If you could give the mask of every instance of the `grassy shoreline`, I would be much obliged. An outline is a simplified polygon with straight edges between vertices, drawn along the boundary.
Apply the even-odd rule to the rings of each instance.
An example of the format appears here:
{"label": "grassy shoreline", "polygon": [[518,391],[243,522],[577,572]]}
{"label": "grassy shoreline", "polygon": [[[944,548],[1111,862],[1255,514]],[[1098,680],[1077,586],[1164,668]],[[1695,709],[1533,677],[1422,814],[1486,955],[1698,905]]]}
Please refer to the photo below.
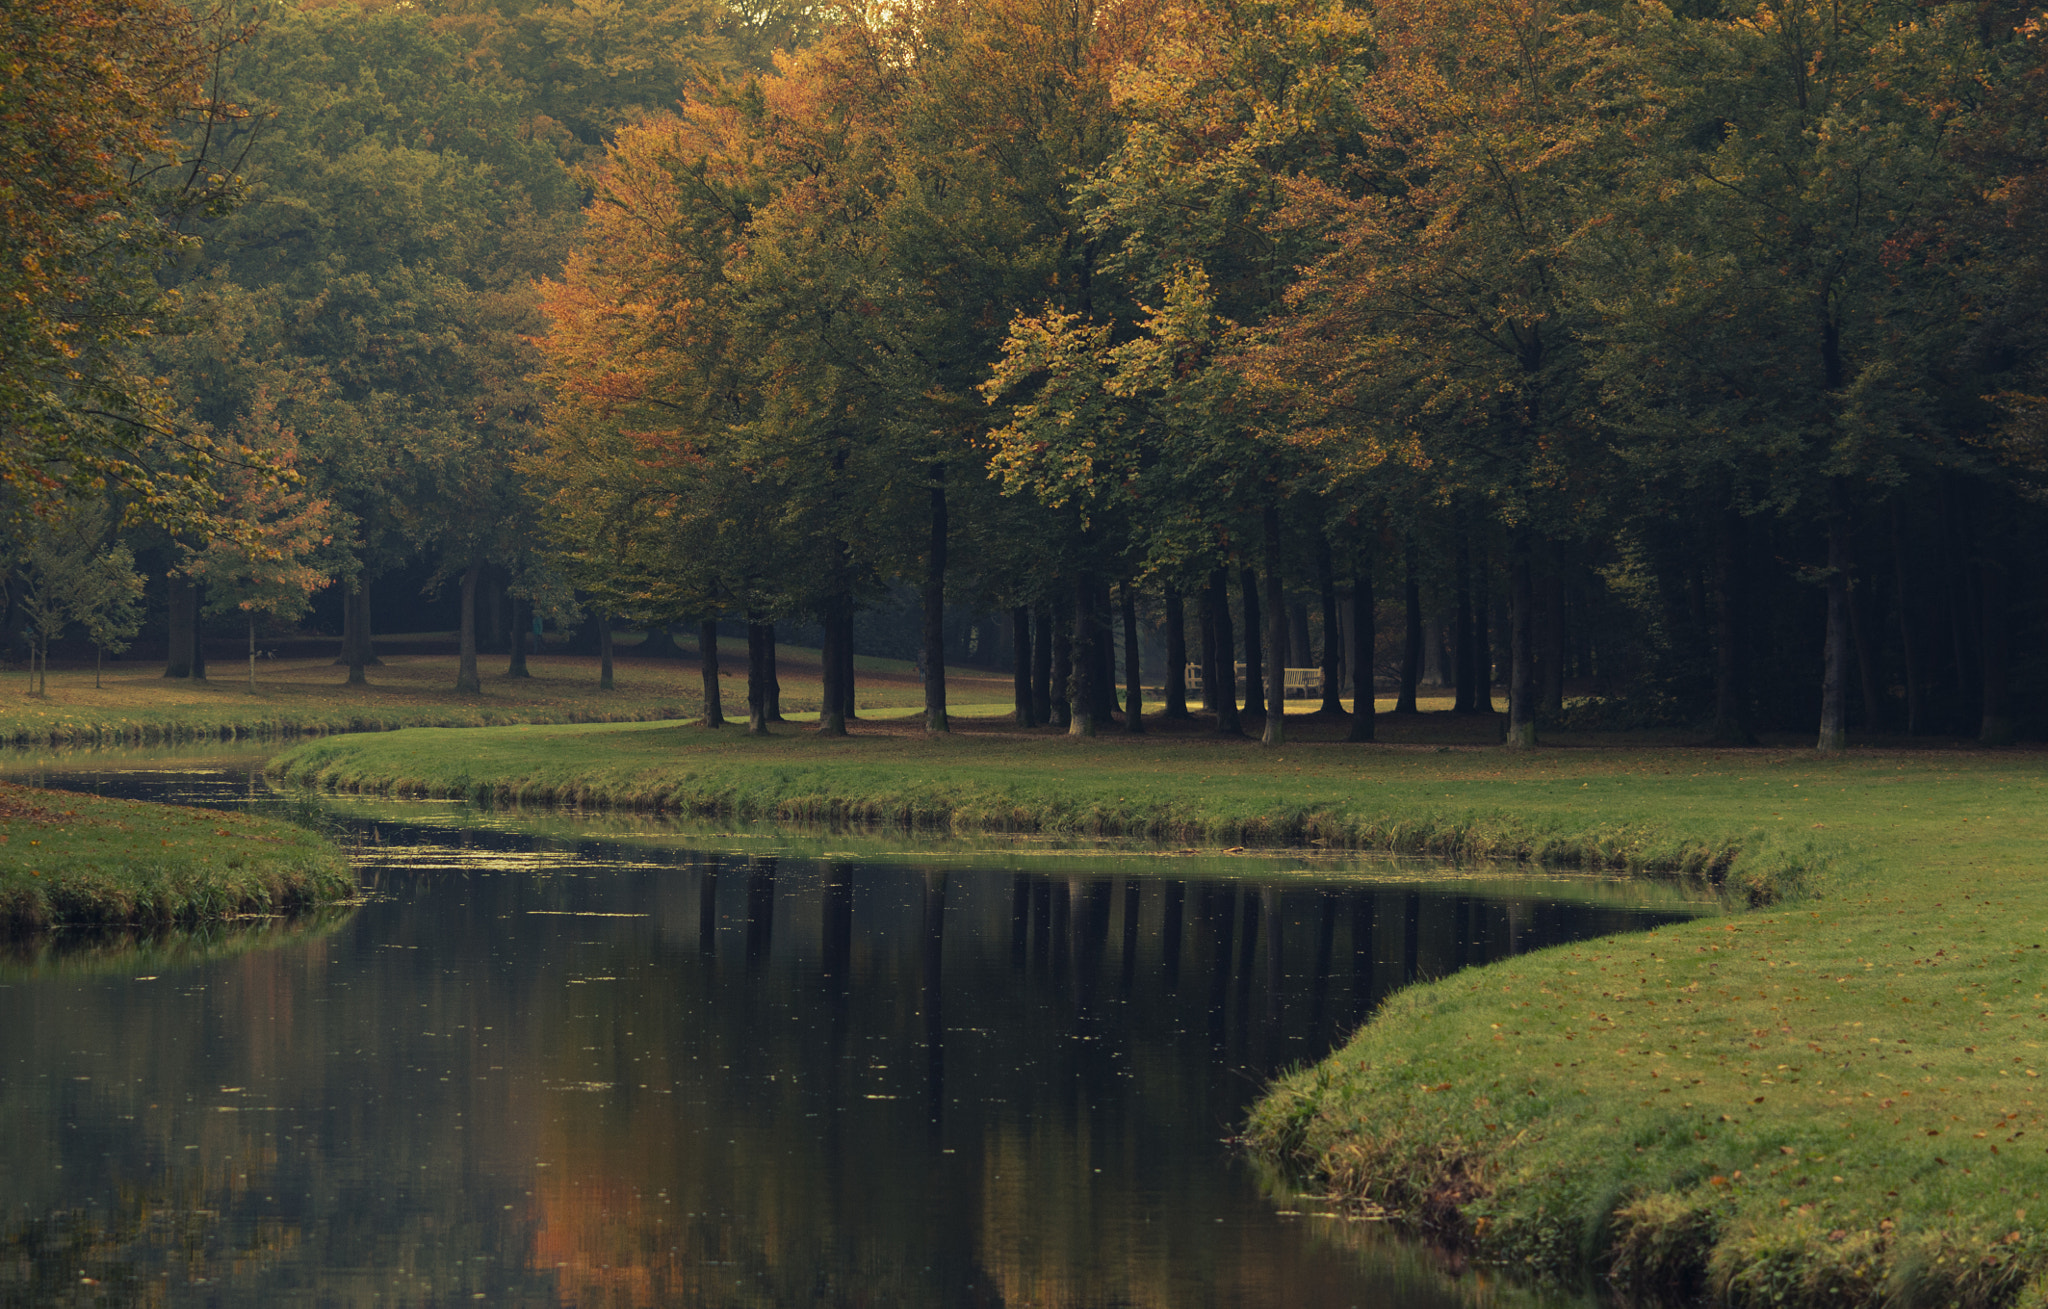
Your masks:
{"label": "grassy shoreline", "polygon": [[1250,1123],[1249,1141],[1335,1196],[1397,1215],[1486,1260],[1565,1277],[1591,1268],[1632,1292],[1689,1295],[1729,1304],[2048,1303],[2048,841],[2048,772],[2035,752],[1861,751],[1829,760],[1803,750],[1360,748],[1308,738],[1276,752],[1193,734],[1073,741],[981,723],[942,739],[872,723],[844,742],[791,733],[765,741],[689,727],[406,732],[308,743],[279,758],[272,775],[328,789],[730,815],[865,819],[911,827],[1120,833],[1208,841],[1310,841],[1420,851],[1567,859],[1650,872],[1721,872],[1752,913],[1526,955],[1402,992],[1331,1059],[1276,1083]]}
{"label": "grassy shoreline", "polygon": [[319,835],[282,823],[241,814],[122,800],[0,783],[0,938],[62,927],[188,927],[246,917],[295,913],[351,899],[356,893],[356,879],[343,854]]}

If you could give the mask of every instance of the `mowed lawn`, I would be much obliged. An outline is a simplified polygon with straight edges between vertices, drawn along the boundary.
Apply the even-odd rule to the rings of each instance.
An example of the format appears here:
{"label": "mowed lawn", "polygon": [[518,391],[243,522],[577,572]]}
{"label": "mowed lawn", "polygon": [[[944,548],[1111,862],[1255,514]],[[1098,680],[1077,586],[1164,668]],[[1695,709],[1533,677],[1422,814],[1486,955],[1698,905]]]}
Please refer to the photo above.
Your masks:
{"label": "mowed lawn", "polygon": [[1284,1081],[1258,1112],[1252,1136],[1343,1195],[1426,1220],[1483,1255],[1548,1270],[1606,1267],[1639,1286],[1712,1284],[1724,1299],[2004,1303],[2048,1267],[2048,794],[2040,751],[1859,750],[1831,759],[1800,749],[1549,747],[1525,754],[1452,741],[1472,723],[1431,714],[1386,726],[1423,744],[1342,745],[1338,725],[1290,724],[1303,739],[1276,751],[1190,729],[1076,740],[987,720],[932,738],[904,723],[866,722],[845,740],[825,740],[792,723],[767,740],[691,726],[423,731],[310,742],[276,761],[274,775],[339,789],[558,800],[764,816],[864,816],[916,825],[1126,832],[1217,843],[1267,839],[1557,859],[1718,877],[1739,913],[1512,959],[1405,991],[1329,1062]]}

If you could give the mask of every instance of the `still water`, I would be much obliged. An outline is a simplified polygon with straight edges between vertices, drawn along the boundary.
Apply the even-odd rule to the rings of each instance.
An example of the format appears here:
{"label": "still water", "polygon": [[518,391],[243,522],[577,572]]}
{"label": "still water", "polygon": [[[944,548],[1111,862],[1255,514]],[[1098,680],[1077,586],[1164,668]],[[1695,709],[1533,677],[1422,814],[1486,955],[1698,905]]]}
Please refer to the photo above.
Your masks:
{"label": "still water", "polygon": [[[1266,1076],[1323,1054],[1401,984],[1552,943],[1649,926],[1705,907],[1571,880],[1427,880],[1433,870],[1275,858],[1231,861],[985,846],[881,849],[853,838],[663,832],[651,824],[527,825],[439,806],[336,806],[373,897],[353,914],[141,947],[73,941],[0,955],[0,1304],[770,1306],[1455,1306],[1475,1295],[1409,1245],[1289,1195],[1227,1142]],[[194,803],[276,805],[244,770],[51,774],[50,783]]]}

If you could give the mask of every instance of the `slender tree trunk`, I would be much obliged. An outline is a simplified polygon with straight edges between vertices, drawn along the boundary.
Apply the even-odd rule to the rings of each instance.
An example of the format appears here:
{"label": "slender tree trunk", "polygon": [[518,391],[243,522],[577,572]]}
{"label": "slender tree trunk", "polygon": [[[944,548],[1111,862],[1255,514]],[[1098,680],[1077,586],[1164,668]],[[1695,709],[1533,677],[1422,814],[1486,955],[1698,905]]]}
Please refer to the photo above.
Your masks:
{"label": "slender tree trunk", "polygon": [[1227,571],[1219,568],[1211,576],[1210,599],[1214,636],[1214,679],[1219,733],[1234,736],[1243,734],[1237,702],[1234,660],[1235,644],[1229,607]]}
{"label": "slender tree trunk", "polygon": [[615,685],[614,670],[614,648],[611,615],[601,612],[596,615],[600,658],[600,672],[599,689],[606,691],[613,690]]}
{"label": "slender tree trunk", "polygon": [[1028,728],[1036,725],[1032,693],[1032,633],[1029,606],[1019,605],[1011,608],[1013,676],[1014,721],[1018,727]]}
{"label": "slender tree trunk", "polygon": [[[195,643],[196,616],[195,589],[190,579],[182,574],[174,572],[167,576],[168,644],[165,678],[189,678],[193,676],[193,647]],[[35,646],[32,639],[30,664],[32,688]]]}
{"label": "slender tree trunk", "polygon": [[767,680],[769,638],[767,625],[759,621],[759,614],[749,614],[747,625],[748,655],[748,734],[754,736],[768,736],[766,711],[768,699]]}
{"label": "slender tree trunk", "polygon": [[1320,664],[1324,691],[1317,714],[1332,717],[1342,717],[1341,685],[1345,651],[1333,559],[1327,535],[1318,532],[1315,547],[1315,563],[1323,626],[1323,646]]}
{"label": "slender tree trunk", "polygon": [[1896,599],[1901,637],[1906,697],[1907,731],[1908,735],[1919,735],[1925,728],[1923,681],[1916,628],[1904,544],[1903,506],[1895,500],[1891,514],[1891,536],[1894,555]]}
{"label": "slender tree trunk", "polygon": [[946,732],[950,730],[946,699],[946,673],[944,639],[944,595],[948,541],[948,510],[945,488],[945,464],[933,463],[929,499],[930,516],[926,575],[923,600],[924,707],[926,732]]}
{"label": "slender tree trunk", "polygon": [[1033,641],[1031,663],[1031,713],[1033,726],[1051,724],[1054,718],[1052,684],[1054,634],[1051,608],[1042,602],[1033,609]]}
{"label": "slender tree trunk", "polygon": [[248,665],[248,688],[251,695],[257,692],[256,676],[256,650],[255,615],[253,610],[245,611],[247,623]]}
{"label": "slender tree trunk", "polygon": [[459,652],[458,675],[455,689],[459,693],[478,694],[481,690],[477,662],[477,594],[482,565],[473,561],[464,570],[461,583]]}
{"label": "slender tree trunk", "polygon": [[1419,587],[1416,545],[1411,534],[1404,542],[1404,570],[1403,591],[1405,612],[1403,658],[1395,713],[1410,714],[1418,712],[1417,692],[1424,658],[1423,639],[1423,621]]}
{"label": "slender tree trunk", "polygon": [[[1535,646],[1534,613],[1535,590],[1532,545],[1525,530],[1518,534],[1511,564],[1508,746],[1515,749],[1532,749],[1537,741],[1534,664]],[[1487,705],[1491,710],[1491,690],[1487,688]]]}
{"label": "slender tree trunk", "polygon": [[1184,720],[1190,717],[1187,701],[1185,621],[1184,602],[1176,585],[1169,583],[1164,587],[1167,657],[1164,716],[1168,720]]}
{"label": "slender tree trunk", "polygon": [[2004,746],[2012,743],[2016,731],[2009,700],[2010,639],[2008,617],[2008,576],[2003,560],[1995,557],[1991,541],[1987,541],[1981,584],[1983,630],[1981,642],[1982,655],[1980,743],[1989,746]]}
{"label": "slender tree trunk", "polygon": [[1349,644],[1354,694],[1354,705],[1347,740],[1354,742],[1370,742],[1376,739],[1376,705],[1374,681],[1373,652],[1376,647],[1376,620],[1371,563],[1369,559],[1360,562],[1353,579],[1352,629]]}
{"label": "slender tree trunk", "polygon": [[780,707],[778,643],[776,624],[772,621],[764,624],[765,695],[764,706],[764,716],[766,723],[786,722]]}
{"label": "slender tree trunk", "polygon": [[1266,714],[1265,691],[1261,599],[1255,569],[1246,566],[1240,573],[1245,674],[1243,713],[1249,718]]}
{"label": "slender tree trunk", "polygon": [[1478,663],[1471,591],[1471,565],[1469,547],[1463,528],[1461,515],[1454,565],[1455,628],[1454,685],[1454,712],[1465,714],[1474,712],[1477,707],[1476,667]]}
{"label": "slender tree trunk", "polygon": [[1125,730],[1131,734],[1144,731],[1141,653],[1133,588],[1128,580],[1119,583],[1121,613],[1124,641]]}
{"label": "slender tree trunk", "polygon": [[1845,695],[1848,657],[1848,525],[1839,509],[1840,492],[1836,492],[1837,510],[1828,527],[1828,576],[1826,592],[1826,623],[1821,718],[1817,747],[1821,752],[1836,753],[1846,749]]}
{"label": "slender tree trunk", "polygon": [[525,597],[513,597],[510,605],[511,627],[508,633],[509,657],[507,676],[511,678],[527,678],[531,676],[528,666],[528,647],[531,622],[531,600]]}
{"label": "slender tree trunk", "polygon": [[1077,577],[1072,593],[1072,610],[1070,659],[1071,664],[1068,728],[1069,735],[1077,737],[1092,736],[1096,733],[1094,683],[1097,672],[1096,625],[1094,615],[1095,585],[1091,574],[1082,571]]}
{"label": "slender tree trunk", "polygon": [[1265,590],[1269,603],[1269,641],[1274,653],[1268,672],[1267,697],[1269,711],[1261,743],[1269,748],[1285,745],[1285,697],[1286,661],[1284,653],[1287,644],[1288,608],[1283,599],[1280,579],[1281,559],[1281,533],[1278,507],[1268,504],[1262,513],[1265,579]]}
{"label": "slender tree trunk", "polygon": [[1073,585],[1070,580],[1065,604],[1055,603],[1049,607],[1052,620],[1050,660],[1048,686],[1050,713],[1047,721],[1058,730],[1069,731],[1072,725],[1071,709],[1075,669],[1072,645],[1073,619]]}
{"label": "slender tree trunk", "polygon": [[1752,744],[1755,739],[1748,726],[1745,689],[1741,675],[1743,654],[1739,616],[1738,591],[1742,583],[1739,541],[1744,524],[1732,507],[1721,514],[1716,540],[1714,575],[1714,602],[1716,637],[1716,706],[1713,739],[1722,744]]}

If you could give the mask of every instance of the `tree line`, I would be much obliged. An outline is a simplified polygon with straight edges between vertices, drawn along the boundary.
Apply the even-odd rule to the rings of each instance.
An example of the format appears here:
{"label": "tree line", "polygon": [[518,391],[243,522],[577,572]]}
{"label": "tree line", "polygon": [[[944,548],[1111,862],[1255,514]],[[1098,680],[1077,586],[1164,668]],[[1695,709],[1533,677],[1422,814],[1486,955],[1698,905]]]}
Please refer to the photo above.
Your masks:
{"label": "tree line", "polygon": [[[502,591],[519,634],[536,614],[646,624],[744,622],[754,686],[771,685],[776,624],[816,624],[824,647],[823,732],[846,730],[856,614],[907,582],[920,593],[928,728],[946,730],[947,607],[1004,615],[1019,721],[1083,733],[1145,721],[1144,685],[1164,683],[1163,713],[1282,741],[1286,669],[1318,663],[1328,711],[1371,740],[1376,675],[1409,707],[1440,658],[1462,709],[1488,709],[1505,683],[1509,743],[1533,744],[1541,724],[1702,724],[1724,742],[1798,725],[1831,750],[1859,732],[2040,734],[2043,592],[2043,22],[2011,4],[1233,3],[1228,0],[930,0],[873,11],[686,5],[298,4],[250,25],[231,14],[48,0],[48,12],[157,14],[180,93],[131,106],[106,204],[51,220],[133,330],[97,332],[106,370],[39,391],[21,350],[5,360],[10,412],[40,396],[7,452],[17,525],[97,510],[164,584],[175,666],[192,667],[201,604],[292,617],[319,580],[344,585],[352,677],[369,660],[369,586],[418,559],[463,596],[462,687],[475,690],[478,596]],[[91,245],[92,226],[146,185],[149,240]],[[88,295],[29,290],[54,320],[84,322]]]}

